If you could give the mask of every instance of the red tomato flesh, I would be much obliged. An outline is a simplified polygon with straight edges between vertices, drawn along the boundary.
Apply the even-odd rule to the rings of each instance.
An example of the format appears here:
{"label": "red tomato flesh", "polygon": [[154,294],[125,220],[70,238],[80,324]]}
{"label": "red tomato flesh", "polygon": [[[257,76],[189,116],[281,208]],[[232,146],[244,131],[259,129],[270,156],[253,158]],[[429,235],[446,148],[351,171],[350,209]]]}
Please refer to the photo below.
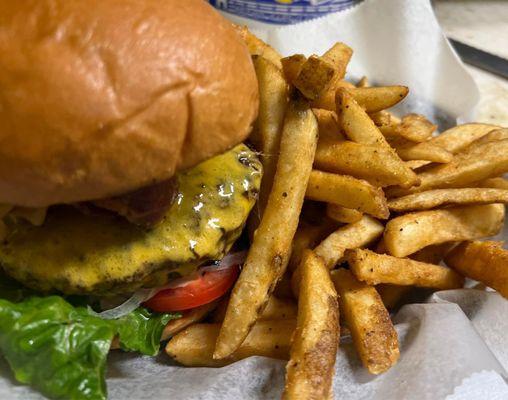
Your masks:
{"label": "red tomato flesh", "polygon": [[170,312],[187,310],[212,302],[226,293],[238,278],[239,272],[239,267],[235,265],[229,268],[211,271],[198,272],[195,279],[187,281],[180,286],[173,288],[163,289],[143,304],[148,308],[157,312]]}

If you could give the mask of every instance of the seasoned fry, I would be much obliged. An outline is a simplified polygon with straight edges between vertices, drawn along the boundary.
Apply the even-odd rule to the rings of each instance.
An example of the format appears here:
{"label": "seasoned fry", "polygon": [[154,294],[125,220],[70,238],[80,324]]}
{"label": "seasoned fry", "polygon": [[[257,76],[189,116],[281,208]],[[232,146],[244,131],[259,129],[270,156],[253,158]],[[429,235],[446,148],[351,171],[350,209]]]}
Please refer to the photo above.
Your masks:
{"label": "seasoned fry", "polygon": [[407,166],[413,170],[415,170],[427,165],[431,163],[430,161],[422,160],[410,160],[405,162],[406,166]]}
{"label": "seasoned fry", "polygon": [[436,130],[437,126],[433,124],[429,121],[423,116],[418,114],[408,114],[402,118],[401,122],[396,128],[396,134],[411,141],[418,142],[424,142],[431,138],[434,131]]}
{"label": "seasoned fry", "polygon": [[468,123],[451,128],[430,140],[429,143],[439,146],[454,154],[464,149],[476,140],[493,130],[500,128],[499,126],[488,124],[472,123]]}
{"label": "seasoned fry", "polygon": [[217,360],[212,356],[217,338],[220,330],[220,324],[198,324],[192,325],[172,338],[168,343],[165,350],[168,355],[176,361],[186,366],[197,367],[221,367],[251,356],[262,356],[280,359],[288,359],[291,342],[291,337],[296,325],[295,320],[287,319],[283,320],[272,320],[260,321],[256,323],[243,343],[231,356],[226,359]]}
{"label": "seasoned fry", "polygon": [[260,99],[259,114],[254,131],[250,138],[261,153],[261,159],[263,166],[263,175],[258,199],[258,203],[255,209],[256,227],[266,206],[267,199],[272,185],[277,163],[277,155],[279,150],[280,140],[284,119],[285,112],[287,107],[288,87],[280,70],[275,67],[271,62],[261,57],[255,57],[253,60],[258,80]]}
{"label": "seasoned fry", "polygon": [[332,64],[317,56],[313,55],[307,59],[305,63],[302,66],[299,74],[292,82],[295,87],[307,98],[311,100],[317,99],[330,85],[335,76],[336,72]]}
{"label": "seasoned fry", "polygon": [[491,204],[489,205],[465,206],[411,213],[392,219],[387,223],[384,234],[384,242],[389,254],[399,257],[410,255],[427,246],[452,241],[458,241],[476,239],[496,235],[503,226],[505,212],[503,204]]}
{"label": "seasoned fry", "polygon": [[415,253],[408,256],[410,258],[417,261],[433,264],[439,264],[443,260],[445,256],[456,244],[455,242],[448,242],[435,245],[431,245],[424,248]]}
{"label": "seasoned fry", "polygon": [[304,64],[308,59],[302,54],[296,54],[291,56],[287,57],[281,59],[282,67],[284,74],[286,78],[287,82],[292,83],[294,82],[300,73]]}
{"label": "seasoned fry", "polygon": [[376,286],[376,289],[380,296],[386,308],[389,310],[395,309],[401,302],[409,293],[413,289],[408,286],[402,286],[387,284],[381,284]]}
{"label": "seasoned fry", "polygon": [[353,209],[347,208],[334,204],[327,204],[326,212],[328,217],[338,222],[343,223],[353,223],[357,222],[362,219],[363,214],[358,211]]}
{"label": "seasoned fry", "polygon": [[470,184],[489,178],[499,176],[508,171],[508,139],[474,146],[461,153],[455,155],[454,159],[450,163],[431,167],[417,176],[422,180],[419,186],[408,189],[391,188],[387,193],[390,197],[397,197],[412,193],[425,191],[431,189],[455,187],[465,187]]}
{"label": "seasoned fry", "polygon": [[478,183],[475,183],[474,186],[489,188],[503,189],[508,190],[508,180],[504,178],[498,177],[494,178],[487,179]]}
{"label": "seasoned fry", "polygon": [[336,95],[336,110],[340,123],[344,130],[346,135],[353,141],[358,143],[370,145],[377,145],[388,149],[392,149],[380,131],[365,111],[355,100],[352,96],[351,92],[345,89],[338,89]]}
{"label": "seasoned fry", "polygon": [[421,143],[410,141],[401,137],[389,139],[389,143],[394,148],[401,159],[406,161],[413,160],[422,160],[440,163],[447,163],[453,160],[453,154],[438,146],[430,144],[429,142],[421,142]]}
{"label": "seasoned fry", "polygon": [[351,270],[357,279],[370,285],[385,284],[392,284],[402,286],[413,286],[438,289],[444,290],[460,288],[464,286],[464,278],[451,269],[437,265],[425,263],[406,258],[399,258],[388,255],[378,254],[369,250],[355,249],[346,252],[346,259]]}
{"label": "seasoned fry", "polygon": [[496,290],[504,297],[508,299],[508,250],[502,248],[502,243],[498,242],[487,242],[471,241],[462,243],[450,252],[445,259],[446,264],[460,273],[472,279],[479,281]]}
{"label": "seasoned fry", "polygon": [[294,271],[300,263],[304,250],[313,248],[334,230],[334,225],[330,224],[324,221],[322,223],[313,225],[301,223],[300,224],[293,238],[291,255],[288,267],[290,271]]}
{"label": "seasoned fry", "polygon": [[345,140],[345,138],[341,131],[340,126],[338,122],[338,118],[335,112],[323,109],[317,109],[315,108],[312,110],[318,122],[318,126],[320,139],[322,138],[329,139],[333,139],[334,141]]}
{"label": "seasoned fry", "polygon": [[480,145],[486,143],[495,141],[508,139],[508,128],[501,128],[503,129],[498,129],[491,131],[490,132],[471,143],[468,147]]}
{"label": "seasoned fry", "polygon": [[392,119],[393,115],[390,113],[384,110],[376,112],[372,113],[369,113],[369,116],[376,126],[380,127],[383,126],[388,126],[393,124]]}
{"label": "seasoned fry", "polygon": [[282,69],[281,59],[281,55],[270,46],[266,43],[250,32],[248,28],[244,26],[234,25],[238,34],[242,37],[248,48],[251,55],[259,55],[267,59],[280,69]]}
{"label": "seasoned fry", "polygon": [[371,86],[369,85],[369,81],[367,77],[368,76],[363,76],[358,82],[356,86],[357,87],[362,88]]}
{"label": "seasoned fry", "polygon": [[364,366],[373,374],[379,374],[386,371],[396,363],[400,355],[397,334],[390,319],[389,314],[375,288],[358,281],[351,272],[345,269],[339,269],[331,272],[331,276],[338,293],[341,312],[350,330],[355,347]]}
{"label": "seasoned fry", "polygon": [[341,206],[354,209],[381,219],[386,219],[389,215],[386,199],[382,190],[373,186],[365,181],[348,176],[328,173],[316,170],[311,172],[306,193],[307,198],[314,200],[341,205]]}
{"label": "seasoned fry", "polygon": [[[263,312],[259,317],[258,321],[267,320],[296,319],[297,313],[296,305],[294,301],[286,299],[280,299],[272,295],[271,295]],[[228,303],[227,299],[225,299],[219,303],[212,315],[212,322],[222,322],[224,319]]]}
{"label": "seasoned fry", "polygon": [[301,279],[299,295],[297,324],[290,351],[290,359],[286,367],[286,381],[285,388],[282,398],[287,400],[296,399],[324,399],[330,396],[336,356],[339,343],[339,325],[337,295],[329,274],[321,259],[308,249],[304,255],[300,266],[301,272]]}
{"label": "seasoned fry", "polygon": [[319,108],[328,110],[336,112],[336,93],[338,89],[342,88],[351,89],[356,87],[353,84],[344,80],[334,80],[326,90],[321,94],[319,98],[311,102],[311,106],[314,108]]}
{"label": "seasoned fry", "polygon": [[214,358],[219,359],[227,357],[240,347],[254,323],[262,312],[270,294],[285,271],[290,256],[292,239],[296,231],[306,189],[305,183],[309,179],[317,141],[317,124],[315,116],[307,105],[300,103],[290,104],[286,116],[281,139],[279,159],[272,189],[262,219],[258,228],[239,278],[232,292],[225,318],[217,342]]}
{"label": "seasoned fry", "polygon": [[332,269],[342,258],[346,250],[366,246],[373,242],[382,235],[384,228],[382,224],[374,219],[364,215],[361,220],[357,222],[340,228],[331,234],[318,245],[315,249],[315,253],[322,258],[327,268]]}
{"label": "seasoned fry", "polygon": [[409,91],[407,87],[403,86],[387,86],[383,87],[379,87],[355,88],[350,91],[351,94],[355,100],[366,112],[371,113],[380,111],[392,107],[405,98]]}
{"label": "seasoned fry", "polygon": [[336,72],[336,79],[343,79],[346,73],[347,65],[348,65],[354,51],[344,43],[338,42],[327,51],[323,54],[321,58],[327,61],[335,68]]}
{"label": "seasoned fry", "polygon": [[361,144],[350,141],[342,141],[330,139],[326,138],[320,138],[316,152],[314,164],[316,168],[326,171],[350,175],[366,180],[375,185],[384,187],[391,185],[398,185],[404,187],[409,187],[417,183],[418,179],[415,173],[390,150],[374,145],[369,145]]}
{"label": "seasoned fry", "polygon": [[403,212],[419,210],[426,210],[438,207],[453,205],[487,204],[494,203],[508,203],[508,190],[484,188],[459,188],[455,189],[438,189],[412,194],[402,197],[389,200],[388,203],[390,210],[398,212]]}

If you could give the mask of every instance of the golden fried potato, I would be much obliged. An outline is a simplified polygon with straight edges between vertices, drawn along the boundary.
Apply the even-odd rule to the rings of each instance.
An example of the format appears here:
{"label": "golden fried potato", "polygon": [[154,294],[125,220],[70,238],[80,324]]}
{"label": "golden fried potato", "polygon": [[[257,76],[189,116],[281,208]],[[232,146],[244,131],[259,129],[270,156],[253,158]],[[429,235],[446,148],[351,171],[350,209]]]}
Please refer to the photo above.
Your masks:
{"label": "golden fried potato", "polygon": [[378,254],[370,250],[354,249],[346,252],[346,259],[351,270],[358,280],[362,281],[370,285],[385,284],[390,284],[402,286],[413,286],[438,289],[444,290],[461,288],[464,284],[464,278],[453,270],[442,266],[420,262],[407,258],[399,258],[388,255]]}
{"label": "golden fried potato", "polygon": [[505,211],[503,204],[490,204],[488,205],[481,205],[465,206],[410,213],[394,218],[387,223],[384,234],[384,242],[389,254],[399,257],[407,256],[427,246],[446,242],[476,239],[496,235],[503,226]]}
{"label": "golden fried potato", "polygon": [[500,128],[499,126],[489,124],[473,123],[469,123],[456,126],[447,130],[429,141],[430,143],[441,147],[454,154],[464,149],[476,140],[493,130]]}
{"label": "golden fried potato", "polygon": [[287,82],[292,83],[294,82],[300,73],[304,64],[308,59],[302,54],[296,54],[291,56],[287,57],[281,59],[282,67]]}
{"label": "golden fried potato", "polygon": [[329,139],[328,137],[320,137],[316,152],[314,164],[316,168],[325,171],[354,176],[354,177],[366,180],[374,185],[383,187],[391,185],[398,185],[404,187],[409,187],[419,182],[416,174],[391,151],[376,145],[368,145],[357,143],[347,140],[342,141]]}
{"label": "golden fried potato", "polygon": [[217,360],[212,356],[220,329],[220,324],[193,324],[175,336],[167,343],[165,351],[171,358],[183,365],[193,367],[221,367],[251,356],[262,356],[279,359],[288,359],[291,342],[291,337],[296,325],[295,320],[287,319],[283,320],[272,320],[260,321],[256,323],[243,343],[229,358]]}
{"label": "golden fried potato", "polygon": [[327,216],[337,222],[342,223],[346,223],[346,224],[358,222],[362,219],[363,215],[362,213],[358,211],[353,209],[347,208],[334,204],[327,204],[326,210]]}
{"label": "golden fried potato", "polygon": [[397,104],[405,98],[409,91],[408,87],[402,86],[386,86],[384,87],[375,87],[355,88],[350,91],[355,100],[366,112],[371,113],[387,109]]}
{"label": "golden fried potato", "polygon": [[339,323],[337,295],[328,270],[321,259],[311,251],[307,249],[299,267],[301,278],[299,293],[297,326],[294,334],[290,352],[290,359],[286,367],[286,381],[285,388],[282,398],[287,400],[296,399],[319,399],[330,398],[335,361],[339,343]]}
{"label": "golden fried potato", "polygon": [[292,81],[293,85],[309,100],[314,100],[320,97],[320,96],[330,85],[334,79],[336,72],[333,65],[327,61],[315,55],[313,55],[306,60],[301,67],[300,71],[296,78]]}
{"label": "golden fried potato", "polygon": [[354,51],[344,43],[338,42],[327,51],[320,57],[329,62],[336,70],[336,76],[338,80],[343,79],[346,73],[347,65],[348,65]]}
{"label": "golden fried potato", "polygon": [[460,244],[446,256],[445,261],[449,267],[470,278],[479,281],[496,290],[504,297],[508,299],[508,250],[502,248],[503,243],[497,242],[490,242],[469,241]]}
{"label": "golden fried potato", "polygon": [[309,180],[317,142],[318,130],[316,118],[306,103],[291,103],[286,113],[280,147],[280,152],[273,184],[266,207],[238,280],[233,289],[223,324],[217,342],[214,358],[219,359],[226,358],[239,348],[265,306],[267,301],[277,282],[285,272],[291,252],[291,243],[297,228],[306,188],[305,182]]}
{"label": "golden fried potato", "polygon": [[245,26],[234,25],[238,34],[242,37],[248,48],[251,55],[259,55],[265,58],[273,63],[277,68],[282,69],[281,59],[281,55],[269,45],[260,39],[256,36]]}
{"label": "golden fried potato", "polygon": [[422,160],[440,163],[447,163],[453,160],[453,154],[440,147],[427,142],[414,142],[401,137],[390,139],[389,140],[390,145],[394,148],[401,159],[405,161],[416,160]]}
{"label": "golden fried potato", "polygon": [[343,269],[331,271],[331,276],[339,295],[339,301],[341,312],[350,330],[354,345],[364,366],[373,374],[379,374],[388,370],[398,361],[400,354],[397,333],[394,328],[388,312],[375,288],[357,280],[350,271]]}
{"label": "golden fried potato", "polygon": [[321,242],[315,249],[315,253],[323,259],[327,268],[332,269],[342,258],[346,250],[366,246],[373,242],[381,236],[384,228],[382,224],[376,220],[364,215],[360,221],[345,226],[338,229]]}
{"label": "golden fried potato", "polygon": [[311,172],[305,198],[339,205],[345,207],[355,209],[361,212],[383,219],[388,218],[389,214],[385,197],[383,191],[379,188],[373,186],[366,181],[354,178],[350,176],[333,174],[316,170]]}
{"label": "golden fried potato", "polygon": [[388,310],[392,310],[398,307],[406,296],[411,292],[413,288],[409,286],[401,286],[389,284],[380,284],[376,285],[376,289],[380,296],[385,306]]}
{"label": "golden fried potato", "polygon": [[316,117],[318,122],[319,133],[320,139],[331,139],[335,141],[346,140],[341,130],[336,113],[333,111],[322,109],[313,108],[312,110]]}
{"label": "golden fried potato", "polygon": [[[266,320],[274,320],[291,319],[295,320],[297,315],[297,309],[296,304],[294,301],[287,299],[280,299],[272,295],[269,298],[266,306],[262,313],[259,317],[259,321]],[[229,299],[223,299],[212,314],[212,322],[222,322],[224,319]]]}
{"label": "golden fried potato", "polygon": [[416,114],[408,114],[403,117],[400,123],[396,127],[396,134],[401,137],[414,142],[424,142],[431,138],[434,131],[436,130],[437,126],[433,124],[429,121],[422,115]]}
{"label": "golden fried potato", "polygon": [[449,163],[428,168],[423,172],[417,175],[421,181],[419,186],[408,189],[398,188],[392,188],[386,193],[391,197],[398,197],[404,195],[438,188],[465,187],[476,182],[484,180],[488,178],[500,176],[504,173],[508,172],[508,139],[498,141],[485,143],[477,146],[473,146],[460,153],[455,155],[454,159]]}
{"label": "golden fried potato", "polygon": [[500,203],[508,204],[508,190],[501,189],[479,188],[455,188],[451,189],[436,189],[412,194],[398,198],[388,200],[390,210],[398,212],[403,212],[419,210],[426,210],[449,205],[464,205]]}

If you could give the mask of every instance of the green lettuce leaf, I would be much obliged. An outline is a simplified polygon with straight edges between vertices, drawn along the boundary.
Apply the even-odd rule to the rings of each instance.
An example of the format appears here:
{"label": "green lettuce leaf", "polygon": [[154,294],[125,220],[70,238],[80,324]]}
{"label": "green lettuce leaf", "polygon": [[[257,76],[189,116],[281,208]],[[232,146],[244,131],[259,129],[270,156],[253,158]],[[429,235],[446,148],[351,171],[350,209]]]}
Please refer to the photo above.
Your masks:
{"label": "green lettuce leaf", "polygon": [[144,308],[139,308],[127,315],[118,319],[109,321],[116,325],[116,331],[119,335],[120,345],[123,350],[132,351],[137,351],[144,354],[153,356],[158,353],[160,346],[160,341],[163,330],[167,323],[172,319],[180,317],[180,314],[160,314],[152,313],[148,310]]}
{"label": "green lettuce leaf", "polygon": [[158,352],[161,334],[168,321],[178,315],[156,314],[140,307],[130,314],[116,320],[105,320],[91,314],[86,307],[74,307],[59,296],[48,297],[31,297],[15,304],[0,298],[0,349],[10,365],[18,381],[32,386],[50,398],[78,400],[85,399],[106,399],[105,371],[107,355],[113,338],[118,335],[122,350],[141,351],[145,354],[154,355]]}
{"label": "green lettuce leaf", "polygon": [[10,365],[18,381],[32,386],[48,397],[73,399],[106,399],[105,368],[107,355],[112,340],[115,334],[114,326],[107,321],[91,316],[85,308],[75,308],[58,296],[52,296],[44,298],[33,297],[16,304],[0,299],[0,349]]}

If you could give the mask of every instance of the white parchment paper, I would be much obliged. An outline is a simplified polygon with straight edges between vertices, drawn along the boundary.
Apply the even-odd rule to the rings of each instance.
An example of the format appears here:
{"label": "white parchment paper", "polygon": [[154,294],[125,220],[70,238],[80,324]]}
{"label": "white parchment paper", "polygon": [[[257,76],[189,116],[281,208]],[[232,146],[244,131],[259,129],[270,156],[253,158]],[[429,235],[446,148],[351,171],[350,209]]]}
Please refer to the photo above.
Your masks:
{"label": "white parchment paper", "polygon": [[[400,340],[401,358],[396,366],[382,376],[372,376],[363,369],[348,338],[343,338],[337,360],[334,388],[335,398],[356,400],[365,399],[381,400],[392,399],[433,400],[508,399],[508,387],[506,383],[508,364],[508,302],[496,293],[468,289],[435,293],[426,304],[405,305],[395,317]],[[251,24],[256,32],[285,55],[295,53],[320,54],[337,41],[344,41],[355,50],[348,76],[356,78],[366,75],[376,84],[403,84],[411,87],[411,93],[403,107],[414,112],[420,112],[439,122],[441,129],[454,124],[456,119],[471,120],[478,97],[477,88],[443,37],[428,0],[368,0],[352,9],[317,20],[287,27],[276,27],[230,17],[238,22]],[[279,399],[283,386],[284,362],[258,357],[253,357],[223,368],[182,368],[172,363],[164,353],[155,358],[126,354],[116,351],[109,356],[108,387],[111,399],[191,400],[204,399]],[[40,395],[14,382],[7,366],[3,365],[0,381],[0,399],[42,399]]]}

